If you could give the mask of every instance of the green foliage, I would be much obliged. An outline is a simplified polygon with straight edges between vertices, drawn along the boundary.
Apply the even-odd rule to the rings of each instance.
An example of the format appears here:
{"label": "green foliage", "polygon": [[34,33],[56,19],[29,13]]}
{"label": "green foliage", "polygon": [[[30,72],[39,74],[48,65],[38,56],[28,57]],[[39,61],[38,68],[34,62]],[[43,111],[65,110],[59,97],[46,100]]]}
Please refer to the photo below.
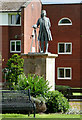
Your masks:
{"label": "green foliage", "polygon": [[31,95],[35,97],[37,96],[41,96],[40,95],[44,97],[45,97],[45,95],[49,90],[50,89],[48,85],[49,85],[48,81],[45,80],[43,76],[39,76],[34,74],[28,74],[28,75],[27,79],[24,73],[20,75],[19,76],[17,80],[18,80],[17,86],[16,84],[14,87],[14,89],[21,90],[26,90],[30,89]]}
{"label": "green foliage", "polygon": [[68,86],[65,86],[61,85],[57,85],[55,86],[56,90],[63,90],[61,89],[66,90],[67,90],[67,89],[72,87]]}
{"label": "green foliage", "polygon": [[27,80],[29,85],[26,89],[30,89],[31,91],[31,95],[34,96],[39,95],[37,96],[42,95],[44,97],[47,92],[47,90],[48,92],[50,88],[48,86],[49,84],[47,80],[45,80],[43,76],[40,76],[33,74],[34,75],[28,74],[28,76]]}
{"label": "green foliage", "polygon": [[62,112],[63,113],[67,111],[69,107],[69,104],[67,100],[63,95],[62,93],[56,90],[54,91],[49,91],[47,95],[47,99],[48,98],[46,103],[47,107],[47,112],[51,113]]}
{"label": "green foliage", "polygon": [[7,78],[8,82],[15,83],[16,86],[17,82],[17,79],[18,75],[22,74],[24,70],[23,69],[24,62],[23,58],[22,58],[17,54],[16,54],[12,55],[12,57],[8,60],[7,64],[8,68],[7,66],[8,72]]}
{"label": "green foliage", "polygon": [[[68,89],[72,88],[69,86],[57,85],[55,86],[56,90],[60,91],[62,94],[67,95],[68,93],[67,89]],[[72,94],[71,92],[70,94]]]}
{"label": "green foliage", "polygon": [[17,79],[18,83],[17,81],[17,85],[14,85],[13,83],[13,88],[16,90],[25,90],[26,87],[27,89],[28,84],[29,86],[27,79],[27,78],[24,73],[23,73],[19,75]]}

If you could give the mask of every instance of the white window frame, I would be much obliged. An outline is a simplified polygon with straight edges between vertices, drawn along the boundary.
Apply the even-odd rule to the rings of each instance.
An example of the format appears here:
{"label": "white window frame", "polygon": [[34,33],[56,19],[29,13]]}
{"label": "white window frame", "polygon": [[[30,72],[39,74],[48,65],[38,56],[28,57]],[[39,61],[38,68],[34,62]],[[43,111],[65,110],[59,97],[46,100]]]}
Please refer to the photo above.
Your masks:
{"label": "white window frame", "polygon": [[19,13],[20,15],[20,24],[12,24],[11,21],[11,15],[15,15],[15,20],[16,22],[16,17],[17,13],[9,13],[8,16],[8,24],[11,26],[21,26],[21,13]]}
{"label": "white window frame", "polygon": [[[68,42],[59,42],[58,45],[58,54],[72,54],[72,43]],[[59,44],[64,44],[64,52],[60,53],[62,52],[59,52]],[[66,52],[66,44],[70,44],[71,46],[71,51],[70,52]]]}
{"label": "white window frame", "polygon": [[[58,26],[67,25],[72,25],[72,22],[69,18],[65,17],[61,19],[60,19],[58,23]],[[64,19],[68,19],[71,23],[62,23],[60,22]]]}
{"label": "white window frame", "polygon": [[[57,77],[60,81],[60,78],[62,80],[66,79],[71,80],[72,78],[72,68],[70,67],[58,67],[57,70]],[[64,69],[64,78],[60,77],[59,76],[59,69]],[[70,69],[70,77],[65,77],[65,71],[66,69]]]}
{"label": "white window frame", "polygon": [[[10,53],[21,53],[21,40],[11,40],[10,43]],[[20,51],[16,51],[16,42],[19,41],[20,41]],[[15,42],[15,51],[12,51],[11,48],[11,43],[14,42]]]}

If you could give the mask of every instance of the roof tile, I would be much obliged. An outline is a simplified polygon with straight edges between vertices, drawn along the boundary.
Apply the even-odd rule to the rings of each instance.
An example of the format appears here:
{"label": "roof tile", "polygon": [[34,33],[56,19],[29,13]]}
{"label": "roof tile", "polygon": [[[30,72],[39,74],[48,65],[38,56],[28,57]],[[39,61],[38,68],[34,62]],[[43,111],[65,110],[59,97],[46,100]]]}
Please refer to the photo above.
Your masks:
{"label": "roof tile", "polygon": [[22,7],[20,6],[25,6],[23,5],[27,3],[31,1],[29,0],[0,0],[0,11],[17,11]]}

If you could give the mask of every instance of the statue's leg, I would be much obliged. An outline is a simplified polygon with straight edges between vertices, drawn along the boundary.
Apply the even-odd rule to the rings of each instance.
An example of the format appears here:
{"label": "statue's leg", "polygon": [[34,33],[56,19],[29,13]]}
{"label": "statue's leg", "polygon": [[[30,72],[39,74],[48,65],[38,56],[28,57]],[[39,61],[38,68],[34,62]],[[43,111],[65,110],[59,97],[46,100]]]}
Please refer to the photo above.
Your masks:
{"label": "statue's leg", "polygon": [[48,42],[47,40],[46,47],[46,52],[48,52]]}
{"label": "statue's leg", "polygon": [[43,54],[44,50],[44,37],[42,33],[41,44],[41,51]]}
{"label": "statue's leg", "polygon": [[45,34],[45,45],[46,49],[45,51],[47,54],[48,50],[48,43],[47,34]]}

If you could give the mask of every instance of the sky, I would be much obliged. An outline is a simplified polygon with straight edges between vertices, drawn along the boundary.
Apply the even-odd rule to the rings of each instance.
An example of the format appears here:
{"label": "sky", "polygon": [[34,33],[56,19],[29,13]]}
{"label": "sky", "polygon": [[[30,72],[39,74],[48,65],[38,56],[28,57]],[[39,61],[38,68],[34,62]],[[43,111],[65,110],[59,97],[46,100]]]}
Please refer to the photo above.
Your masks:
{"label": "sky", "polygon": [[43,4],[47,4],[45,3],[50,4],[54,4],[67,3],[80,3],[82,1],[80,0],[41,0]]}

